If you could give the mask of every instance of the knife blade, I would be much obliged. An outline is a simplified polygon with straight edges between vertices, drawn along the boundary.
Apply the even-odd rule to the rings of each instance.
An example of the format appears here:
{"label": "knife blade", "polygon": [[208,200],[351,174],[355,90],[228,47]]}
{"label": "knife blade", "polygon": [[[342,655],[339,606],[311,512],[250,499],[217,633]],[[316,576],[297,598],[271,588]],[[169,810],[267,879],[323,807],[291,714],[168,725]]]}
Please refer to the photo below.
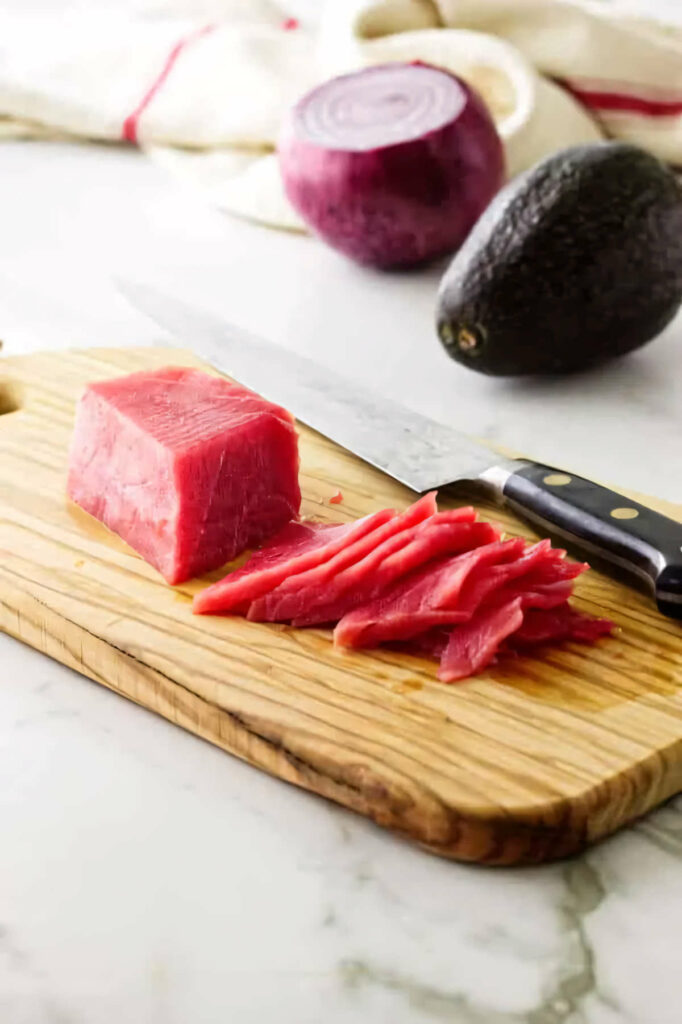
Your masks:
{"label": "knife blade", "polygon": [[462,478],[474,478],[497,461],[491,450],[440,424],[335,373],[311,360],[228,324],[215,315],[198,310],[145,284],[118,280],[118,287],[134,306],[187,345],[217,369],[274,402],[292,411],[297,419],[417,492],[437,489]]}
{"label": "knife blade", "polygon": [[570,473],[526,460],[504,459],[469,438],[335,373],[307,358],[224,322],[219,316],[196,308],[147,284],[117,278],[118,288],[131,304],[221,372],[290,410],[298,419],[413,490],[421,492],[458,484],[482,491],[545,530],[635,576],[652,590],[661,613],[682,619],[682,524],[604,487]]}

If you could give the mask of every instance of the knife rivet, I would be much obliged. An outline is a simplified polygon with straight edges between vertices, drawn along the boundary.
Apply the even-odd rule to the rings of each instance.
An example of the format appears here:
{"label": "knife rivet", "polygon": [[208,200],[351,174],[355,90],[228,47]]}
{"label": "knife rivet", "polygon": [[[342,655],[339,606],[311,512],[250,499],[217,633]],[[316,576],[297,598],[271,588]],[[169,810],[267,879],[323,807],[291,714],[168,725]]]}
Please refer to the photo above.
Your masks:
{"label": "knife rivet", "polygon": [[564,486],[570,483],[572,478],[569,475],[561,473],[556,473],[552,474],[549,474],[542,479],[544,483],[549,486]]}
{"label": "knife rivet", "polygon": [[629,507],[620,507],[612,510],[610,514],[614,519],[627,520],[636,518],[640,515],[637,509]]}

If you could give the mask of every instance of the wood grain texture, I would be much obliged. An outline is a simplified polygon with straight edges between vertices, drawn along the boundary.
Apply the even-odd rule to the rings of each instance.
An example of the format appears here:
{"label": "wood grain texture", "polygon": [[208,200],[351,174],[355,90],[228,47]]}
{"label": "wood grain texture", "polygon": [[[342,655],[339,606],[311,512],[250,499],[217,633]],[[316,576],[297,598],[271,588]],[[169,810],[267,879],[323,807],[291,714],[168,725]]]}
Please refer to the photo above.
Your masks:
{"label": "wood grain texture", "polygon": [[[593,571],[577,583],[578,605],[618,621],[620,635],[593,648],[568,645],[546,651],[542,657],[510,659],[479,678],[453,687],[437,683],[434,663],[390,652],[355,653],[335,651],[329,632],[250,623],[240,619],[192,617],[189,599],[206,580],[172,589],[128,547],[64,498],[66,462],[75,401],[86,382],[169,363],[199,365],[191,355],[160,350],[86,351],[0,360],[0,629],[266,771],[336,801],[446,857],[498,864],[535,862],[567,855],[602,837],[682,789],[682,627],[658,615],[648,598]],[[410,493],[317,435],[301,427],[303,514],[329,521],[347,520],[387,505],[407,506]],[[502,511],[482,509],[513,533],[533,534]],[[682,521],[682,509],[659,501],[649,503]],[[344,503],[330,506],[329,499],[340,487]]]}

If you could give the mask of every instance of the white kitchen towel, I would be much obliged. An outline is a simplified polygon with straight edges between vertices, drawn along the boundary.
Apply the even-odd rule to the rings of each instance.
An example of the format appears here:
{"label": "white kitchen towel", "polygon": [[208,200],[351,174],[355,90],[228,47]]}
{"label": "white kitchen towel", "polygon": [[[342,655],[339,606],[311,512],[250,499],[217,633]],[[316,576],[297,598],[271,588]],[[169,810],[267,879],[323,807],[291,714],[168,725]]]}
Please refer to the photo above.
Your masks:
{"label": "white kitchen towel", "polygon": [[66,10],[57,16],[32,17],[0,13],[0,115],[88,138],[133,143],[144,141],[194,147],[261,147],[273,144],[283,112],[313,79],[313,41],[305,32],[287,30],[288,24],[268,13],[269,6],[253,0],[253,21],[237,18],[203,23],[177,17],[146,18],[109,11]]}
{"label": "white kitchen towel", "polygon": [[558,81],[582,103],[608,134],[640,144],[667,161],[682,165],[682,29],[642,18],[646,5],[563,0],[374,0],[348,0],[343,10],[335,6],[334,24],[328,23],[325,32],[328,54],[338,54],[343,45],[351,61],[359,48],[374,63],[387,42],[400,44],[395,31],[423,31],[412,37],[417,47],[422,37],[429,48],[423,30],[429,23],[454,39],[457,31],[463,29],[497,36],[513,46],[547,80]]}
{"label": "white kitchen towel", "polygon": [[505,144],[509,171],[513,174],[563,146],[599,138],[604,133],[637,142],[668,161],[682,165],[682,34],[600,4],[589,6],[561,0],[330,0],[317,32],[299,23],[275,0],[202,0],[208,20],[197,20],[195,0],[145,0],[144,9],[104,12],[75,6],[55,16],[0,14],[0,136],[63,135],[138,144],[176,173],[201,186],[218,206],[279,227],[302,228],[283,195],[273,151],[283,113],[305,89],[333,73],[386,61],[419,59],[445,66],[469,80],[487,100]]}

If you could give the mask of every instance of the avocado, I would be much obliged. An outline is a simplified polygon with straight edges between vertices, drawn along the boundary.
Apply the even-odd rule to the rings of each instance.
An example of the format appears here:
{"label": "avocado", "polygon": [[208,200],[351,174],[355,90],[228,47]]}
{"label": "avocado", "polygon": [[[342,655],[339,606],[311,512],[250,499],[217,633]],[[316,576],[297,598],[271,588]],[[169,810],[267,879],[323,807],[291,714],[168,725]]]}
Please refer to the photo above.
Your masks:
{"label": "avocado", "polygon": [[630,144],[607,142],[568,148],[549,157],[507,185],[485,211],[446,271],[439,292],[436,329],[449,356],[474,370],[493,375],[549,374],[577,371],[636,349],[657,335],[671,321],[682,301],[682,188],[672,171],[650,154]]}

